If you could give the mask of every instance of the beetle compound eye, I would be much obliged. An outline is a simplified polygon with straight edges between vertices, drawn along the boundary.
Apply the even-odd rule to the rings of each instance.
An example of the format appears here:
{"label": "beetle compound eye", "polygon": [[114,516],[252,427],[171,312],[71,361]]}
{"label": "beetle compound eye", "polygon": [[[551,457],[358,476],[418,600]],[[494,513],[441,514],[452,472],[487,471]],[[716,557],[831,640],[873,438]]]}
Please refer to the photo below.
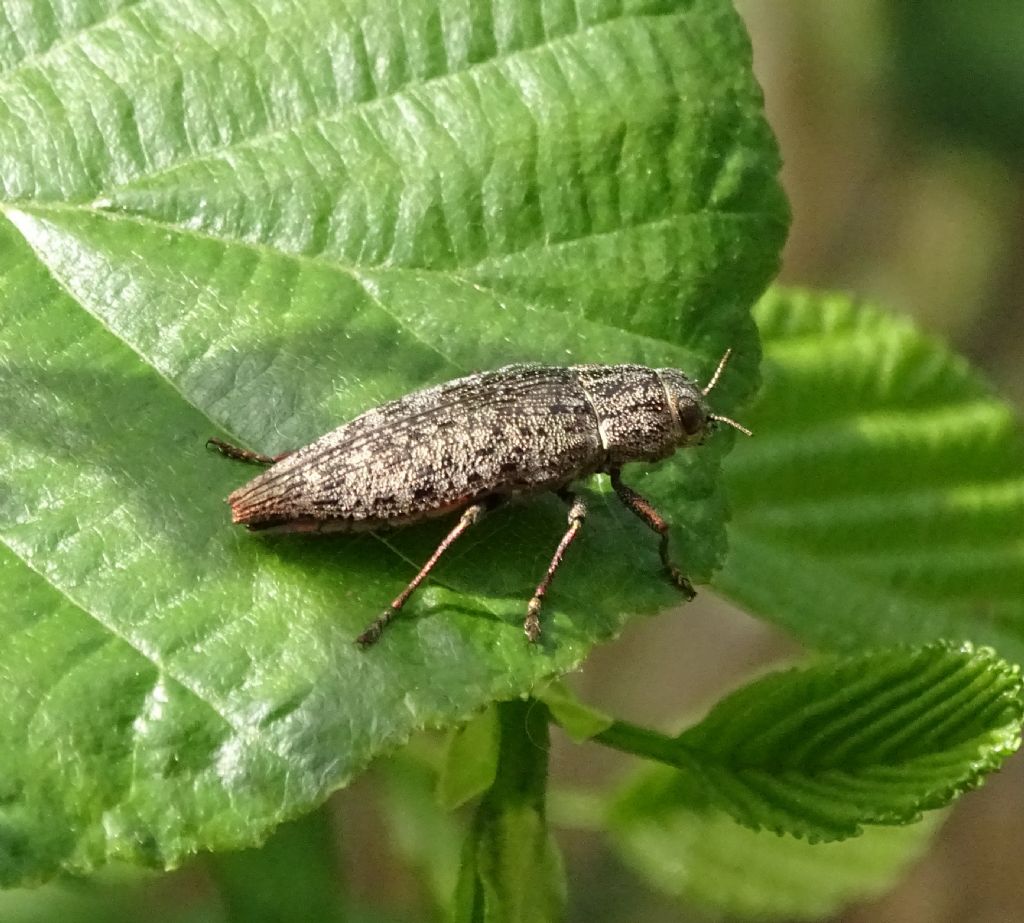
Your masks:
{"label": "beetle compound eye", "polygon": [[689,437],[703,432],[706,426],[706,416],[704,411],[696,402],[682,402],[678,408],[678,414],[681,426]]}

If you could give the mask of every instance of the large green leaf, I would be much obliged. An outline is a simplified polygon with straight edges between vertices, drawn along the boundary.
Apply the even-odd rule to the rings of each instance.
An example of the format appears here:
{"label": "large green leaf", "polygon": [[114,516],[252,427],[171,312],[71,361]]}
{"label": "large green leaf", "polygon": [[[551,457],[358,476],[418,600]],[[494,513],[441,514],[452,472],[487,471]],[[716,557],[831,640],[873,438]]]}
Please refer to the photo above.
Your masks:
{"label": "large green leaf", "polygon": [[[203,451],[204,438],[218,430],[266,452],[300,445],[378,401],[470,370],[516,361],[645,361],[705,375],[728,344],[738,357],[715,397],[726,410],[755,386],[758,347],[747,307],[774,270],[786,223],[774,143],[764,123],[743,29],[726,0],[559,3],[145,0],[130,6],[71,1],[54,8],[12,1],[0,25],[0,404],[0,629],[8,639],[0,655],[0,881],[36,881],[62,866],[83,870],[113,856],[171,865],[192,851],[258,842],[277,822],[304,812],[418,727],[449,724],[579,662],[594,642],[612,636],[628,616],[679,601],[659,575],[653,538],[626,511],[600,501],[549,598],[544,644],[527,647],[520,628],[524,605],[564,527],[565,510],[553,499],[493,516],[464,541],[377,649],[362,653],[351,642],[438,542],[444,523],[377,538],[259,540],[229,527],[222,497],[253,473]],[[635,480],[673,519],[679,556],[698,580],[706,580],[725,550],[717,466],[731,439],[728,433]]]}
{"label": "large green leaf", "polygon": [[764,388],[756,406],[741,417],[756,433],[729,457],[725,478],[733,509],[728,560],[715,579],[716,586],[754,612],[780,623],[798,636],[821,647],[852,650],[940,638],[968,639],[993,645],[1008,659],[1024,662],[1024,429],[1007,403],[996,398],[965,362],[901,321],[841,297],[782,291],[768,294],[755,310],[765,343]]}

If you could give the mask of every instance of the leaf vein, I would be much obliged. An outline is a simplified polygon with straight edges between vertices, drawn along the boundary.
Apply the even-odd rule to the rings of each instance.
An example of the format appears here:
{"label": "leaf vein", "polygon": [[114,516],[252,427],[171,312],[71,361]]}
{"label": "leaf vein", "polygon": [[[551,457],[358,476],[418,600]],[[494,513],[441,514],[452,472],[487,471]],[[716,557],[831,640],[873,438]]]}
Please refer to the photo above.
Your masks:
{"label": "leaf vein", "polygon": [[[124,14],[133,13],[150,4],[153,0],[128,0],[124,4],[104,17],[63,36],[49,46],[27,54],[6,68],[0,69],[0,78],[4,78],[22,69],[46,63],[49,58],[56,55],[62,50],[81,40],[85,36],[92,32],[97,31],[119,19],[124,18]],[[11,34],[16,36],[15,30],[11,28]]]}
{"label": "leaf vein", "polygon": [[[621,12],[617,15],[574,32],[551,37],[546,36],[538,43],[478,61],[469,62],[462,70],[444,73],[415,82],[403,84],[388,92],[364,100],[342,100],[342,107],[335,110],[319,110],[289,123],[273,127],[268,126],[252,135],[209,148],[201,153],[174,160],[151,172],[141,174],[124,183],[101,189],[99,198],[109,197],[117,191],[131,188],[135,184],[147,183],[160,176],[171,173],[204,160],[262,145],[274,139],[282,138],[300,131],[308,126],[341,119],[400,98],[455,78],[501,62],[511,61],[546,50],[550,51],[559,45],[571,42],[592,33],[610,29],[625,20],[659,19],[679,16],[677,12],[647,14],[642,17]],[[365,40],[360,29],[360,37],[365,45]]]}

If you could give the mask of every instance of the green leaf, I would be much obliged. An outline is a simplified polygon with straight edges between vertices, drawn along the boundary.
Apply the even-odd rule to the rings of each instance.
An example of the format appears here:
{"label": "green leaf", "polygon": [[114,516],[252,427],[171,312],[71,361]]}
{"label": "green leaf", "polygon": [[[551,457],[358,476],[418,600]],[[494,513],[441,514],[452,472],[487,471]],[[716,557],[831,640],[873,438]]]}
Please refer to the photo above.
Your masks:
{"label": "green leaf", "polygon": [[[84,871],[112,857],[172,866],[194,851],[259,843],[276,824],[305,812],[419,727],[447,726],[573,666],[631,617],[679,602],[659,573],[654,538],[623,509],[599,500],[548,600],[543,645],[528,648],[520,630],[525,605],[564,528],[565,509],[553,498],[491,516],[444,563],[380,646],[363,654],[351,641],[409,579],[448,527],[442,522],[385,536],[263,540],[231,528],[221,499],[253,473],[204,451],[203,440],[219,431],[265,452],[299,446],[377,402],[473,369],[518,361],[643,361],[706,376],[726,345],[738,352],[715,405],[727,410],[754,388],[759,347],[747,307],[774,272],[787,221],[774,142],[763,120],[745,32],[727,0],[584,0],[578,4],[346,0],[173,0],[122,5],[74,0],[45,17],[30,0],[13,0],[0,26],[0,418],[0,629],[8,641],[0,655],[0,882],[38,881],[61,867]],[[706,581],[725,551],[718,469],[730,435],[632,479],[677,525],[672,536],[693,577]]]}
{"label": "green leaf", "polygon": [[554,719],[573,741],[580,743],[592,738],[609,727],[614,723],[614,719],[580,700],[570,688],[560,679],[556,679],[537,689],[535,694],[549,709]]}
{"label": "green leaf", "polygon": [[453,810],[483,793],[493,784],[497,770],[500,735],[497,709],[493,706],[450,733],[445,755],[438,777],[437,796],[441,805],[448,810]]}
{"label": "green leaf", "polygon": [[389,846],[419,878],[432,899],[433,914],[423,914],[426,919],[449,919],[460,868],[460,855],[464,842],[465,825],[459,815],[442,808],[437,799],[438,755],[433,752],[435,741],[425,739],[428,735],[418,735],[407,747],[374,767],[373,774],[382,780],[378,809],[385,823]]}
{"label": "green leaf", "polygon": [[934,645],[916,650],[892,650],[855,657],[826,659],[809,668],[773,674],[750,684],[719,702],[702,722],[673,739],[620,722],[595,739],[669,764],[682,771],[646,779],[627,794],[625,802],[654,814],[662,806],[680,805],[688,810],[721,809],[746,826],[818,840],[833,840],[858,835],[865,824],[902,824],[916,820],[921,811],[942,807],[980,782],[1018,748],[1024,705],[1020,672],[985,650]]}
{"label": "green leaf", "polygon": [[726,465],[726,483],[733,508],[727,563],[714,579],[715,586],[752,611],[781,624],[805,641],[825,648],[853,650],[948,637],[993,645],[1008,659],[1024,662],[1024,431],[1007,403],[996,398],[964,361],[900,321],[840,297],[780,291],[763,298],[755,313],[765,341],[764,390],[754,408],[741,414],[756,436],[739,444]]}
{"label": "green leaf", "polygon": [[345,908],[337,870],[339,865],[338,834],[328,810],[322,809],[296,822],[282,825],[261,848],[224,853],[213,858],[207,863],[207,868],[216,884],[219,899],[228,920],[249,923],[307,923],[312,919],[326,923],[342,923],[352,918]]}
{"label": "green leaf", "polygon": [[[926,850],[937,825],[938,814],[908,826],[867,828],[860,836],[839,842],[813,844],[743,827],[721,813],[698,813],[677,804],[659,806],[657,811],[620,812],[611,829],[612,842],[639,876],[686,904],[746,919],[815,920],[828,917],[854,901],[868,900],[887,892]],[[668,771],[654,766],[643,773],[653,781]]]}
{"label": "green leaf", "polygon": [[456,894],[454,919],[459,923],[547,923],[563,919],[566,899],[561,857],[547,827],[545,803],[549,741],[548,728],[550,716],[546,706],[535,700],[502,703],[497,706],[500,726],[500,749],[496,779],[477,810],[465,847]]}

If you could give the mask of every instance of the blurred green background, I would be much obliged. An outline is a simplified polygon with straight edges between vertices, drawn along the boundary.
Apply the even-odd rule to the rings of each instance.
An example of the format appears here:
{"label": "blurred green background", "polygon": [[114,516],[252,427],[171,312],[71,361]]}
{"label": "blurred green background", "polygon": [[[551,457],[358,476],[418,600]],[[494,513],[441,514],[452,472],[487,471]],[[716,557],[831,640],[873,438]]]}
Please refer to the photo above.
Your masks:
{"label": "blurred green background", "polygon": [[[771,124],[778,134],[785,162],[783,179],[794,213],[780,281],[858,294],[913,317],[924,330],[949,341],[1019,407],[1024,401],[1024,5],[1016,0],[971,4],[958,0],[866,0],[860,2],[737,0],[748,25]],[[305,904],[302,894],[334,892],[344,904],[375,910],[336,919],[427,920],[437,911],[433,895],[449,886],[451,869],[442,867],[431,879],[395,857],[402,821],[416,816],[416,795],[396,795],[396,778],[379,767],[337,796],[322,814],[285,830],[263,854],[202,860],[172,875],[153,876],[114,871],[98,882],[63,882],[40,890],[0,894],[0,921],[103,921],[332,920],[332,908]],[[797,647],[772,629],[704,595],[684,614],[633,623],[620,643],[599,650],[573,684],[586,699],[624,718],[669,727],[703,708],[765,664],[797,655]],[[850,922],[953,923],[1024,920],[1024,758],[1019,757],[980,791],[964,798],[938,836],[935,847],[890,895],[850,909],[835,919]],[[623,923],[712,919],[651,892],[628,871],[595,832],[562,831],[571,888],[572,920]],[[555,733],[552,772],[555,782],[598,785],[623,773],[627,759],[597,746],[577,747]],[[428,847],[453,861],[458,843],[437,829]]]}

